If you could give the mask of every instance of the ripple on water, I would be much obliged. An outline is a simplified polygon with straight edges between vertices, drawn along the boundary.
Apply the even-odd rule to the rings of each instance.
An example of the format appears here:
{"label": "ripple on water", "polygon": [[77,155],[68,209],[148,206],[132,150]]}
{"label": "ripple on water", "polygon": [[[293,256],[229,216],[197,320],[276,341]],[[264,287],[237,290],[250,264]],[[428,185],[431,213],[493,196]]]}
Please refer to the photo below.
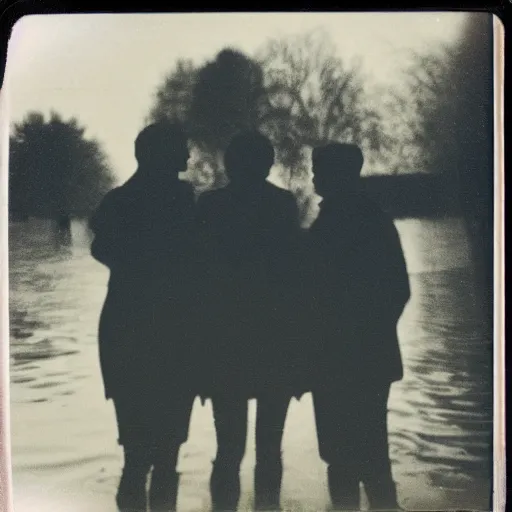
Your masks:
{"label": "ripple on water", "polygon": [[43,349],[29,350],[12,354],[11,355],[15,362],[32,362],[37,360],[52,359],[56,357],[75,355],[80,352],[77,350],[70,350],[50,348]]}
{"label": "ripple on water", "polygon": [[43,389],[52,388],[60,385],[64,383],[62,382],[58,382],[46,381],[40,383],[34,384],[30,386],[28,386],[32,389]]}
{"label": "ripple on water", "polygon": [[11,383],[14,384],[22,384],[32,382],[36,379],[34,377],[22,376],[21,377],[13,376],[11,379]]}

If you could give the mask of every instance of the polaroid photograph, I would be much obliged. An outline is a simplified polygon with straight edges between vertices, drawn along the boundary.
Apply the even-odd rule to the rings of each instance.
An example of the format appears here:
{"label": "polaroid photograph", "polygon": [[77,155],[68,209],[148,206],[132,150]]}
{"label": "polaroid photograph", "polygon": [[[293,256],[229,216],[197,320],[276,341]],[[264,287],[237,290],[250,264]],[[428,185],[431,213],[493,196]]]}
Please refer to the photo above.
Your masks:
{"label": "polaroid photograph", "polygon": [[241,512],[402,511],[501,510],[504,506],[503,262],[503,24],[487,12],[410,12],[280,13],[42,14],[21,17],[12,28],[1,95],[2,222],[2,327],[3,351],[2,495],[8,512]]}

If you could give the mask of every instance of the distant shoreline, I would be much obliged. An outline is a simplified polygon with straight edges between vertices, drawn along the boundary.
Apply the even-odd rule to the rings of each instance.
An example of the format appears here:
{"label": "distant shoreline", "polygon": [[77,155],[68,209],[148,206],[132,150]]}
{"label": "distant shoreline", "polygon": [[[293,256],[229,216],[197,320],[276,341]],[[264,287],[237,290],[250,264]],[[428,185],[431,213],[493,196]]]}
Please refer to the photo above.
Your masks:
{"label": "distant shoreline", "polygon": [[462,215],[458,193],[454,184],[448,182],[444,177],[424,174],[403,174],[399,175],[370,175],[362,178],[367,193],[386,211],[394,218],[439,218],[456,215]]}
{"label": "distant shoreline", "polygon": [[[416,173],[414,174],[384,175],[371,175],[362,177],[363,185],[369,195],[386,211],[395,218],[439,218],[461,214],[460,203],[457,190],[454,184],[439,176]],[[49,215],[27,215],[21,211],[11,211],[9,215],[9,222],[20,222],[31,217],[51,219]],[[86,215],[75,215],[71,212],[71,217],[86,219]]]}

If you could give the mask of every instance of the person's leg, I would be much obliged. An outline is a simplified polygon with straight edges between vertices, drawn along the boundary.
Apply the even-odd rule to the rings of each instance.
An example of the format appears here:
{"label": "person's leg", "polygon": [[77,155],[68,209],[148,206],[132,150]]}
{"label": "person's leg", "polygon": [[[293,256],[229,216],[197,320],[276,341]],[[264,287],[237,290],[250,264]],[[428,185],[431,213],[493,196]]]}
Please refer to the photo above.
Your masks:
{"label": "person's leg", "polygon": [[240,467],[245,451],[247,432],[247,421],[248,405],[247,400],[241,397],[225,394],[221,396],[215,396],[212,401],[217,440],[217,453],[214,462],[210,482],[210,486],[213,511],[232,512],[236,510],[240,496]]}
{"label": "person's leg", "polygon": [[181,443],[176,439],[171,437],[166,443],[162,442],[152,449],[151,460],[153,466],[149,496],[150,508],[151,512],[167,512],[174,511],[176,508],[179,480],[179,475],[176,470],[178,456]]}
{"label": "person's leg", "polygon": [[146,492],[146,483],[150,465],[150,460],[148,454],[148,450],[137,447],[124,446],[124,466],[118,489],[116,496],[116,504],[121,512],[146,512],[147,501]]}
{"label": "person's leg", "polygon": [[167,410],[155,415],[155,419],[161,424],[155,424],[155,433],[160,434],[156,436],[151,455],[151,463],[153,467],[149,494],[150,512],[168,512],[176,510],[179,482],[179,475],[176,469],[180,447],[187,438],[194,397],[186,397],[178,397],[166,406]]}
{"label": "person's leg", "polygon": [[258,399],[256,423],[256,449],[255,486],[255,506],[257,510],[279,510],[280,504],[280,494],[282,475],[282,459],[281,446],[285,422],[290,398],[279,395],[275,397],[268,396]]}
{"label": "person's leg", "polygon": [[357,441],[358,436],[354,436],[354,432],[358,430],[358,413],[353,394],[340,387],[339,389],[315,389],[313,393],[315,418],[316,422],[320,456],[328,465],[327,469],[328,483],[332,506],[337,510],[360,510],[360,467],[361,451]]}
{"label": "person's leg", "polygon": [[373,387],[364,393],[364,400],[368,406],[364,409],[367,413],[364,418],[366,437],[366,450],[365,463],[363,467],[363,480],[370,503],[370,507],[374,510],[396,510],[400,508],[397,503],[396,488],[392,476],[389,452],[387,421],[387,406],[390,387],[387,383],[379,387]]}
{"label": "person's leg", "polygon": [[143,436],[143,427],[141,413],[133,402],[125,399],[114,400],[119,436],[119,444],[123,446],[124,454],[124,465],[116,497],[116,502],[120,511],[146,511],[146,483],[151,463],[148,446]]}

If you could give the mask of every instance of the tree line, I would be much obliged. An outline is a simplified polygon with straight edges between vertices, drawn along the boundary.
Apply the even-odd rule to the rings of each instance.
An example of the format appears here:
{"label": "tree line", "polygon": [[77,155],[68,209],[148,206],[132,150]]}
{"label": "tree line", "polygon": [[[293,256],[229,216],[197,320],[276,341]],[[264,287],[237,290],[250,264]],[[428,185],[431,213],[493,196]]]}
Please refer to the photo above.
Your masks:
{"label": "tree line", "polygon": [[[185,122],[190,134],[193,149],[188,175],[198,192],[223,185],[226,181],[222,163],[223,152],[232,135],[241,129],[257,128],[270,137],[276,148],[278,180],[295,193],[304,216],[311,210],[313,196],[308,177],[311,147],[332,140],[357,143],[364,149],[368,168],[390,173],[405,172],[424,172],[438,176],[454,194],[461,186],[483,208],[490,188],[480,172],[477,186],[472,184],[479,168],[492,168],[492,91],[488,88],[493,64],[489,52],[490,19],[488,15],[471,14],[467,19],[461,38],[450,46],[433,48],[420,54],[411,54],[404,60],[402,89],[382,91],[373,86],[358,62],[347,63],[337,55],[333,41],[321,31],[270,40],[252,57],[234,48],[226,48],[199,66],[188,59],[178,60],[156,89],[147,123],[164,118]],[[30,113],[22,122],[15,125],[10,140],[9,180],[11,214],[55,217],[60,211],[78,217],[88,215],[115,181],[101,143],[85,137],[85,130],[76,119],[65,121],[54,112],[47,121],[41,113]]]}
{"label": "tree line", "polygon": [[64,217],[84,217],[90,214],[103,196],[114,185],[114,177],[103,148],[97,140],[85,138],[85,129],[75,118],[65,121],[59,114],[52,112],[48,120],[40,112],[32,112],[20,123],[16,124],[10,137],[9,154],[9,214],[16,219],[24,219],[30,216],[58,219]]}

